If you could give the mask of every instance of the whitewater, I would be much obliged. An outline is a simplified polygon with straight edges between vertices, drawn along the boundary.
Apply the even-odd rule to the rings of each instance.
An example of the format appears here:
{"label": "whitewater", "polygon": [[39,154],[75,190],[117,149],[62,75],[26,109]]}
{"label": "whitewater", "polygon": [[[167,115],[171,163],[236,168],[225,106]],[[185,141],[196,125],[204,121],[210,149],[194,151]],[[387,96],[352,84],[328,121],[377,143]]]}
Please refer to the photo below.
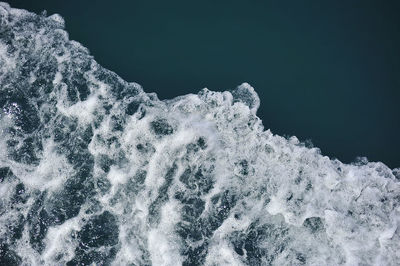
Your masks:
{"label": "whitewater", "polygon": [[30,13],[0,2],[0,265],[316,265],[398,265],[400,258],[400,169],[390,169],[382,162],[369,162],[364,158],[349,165],[322,155],[319,149],[300,142],[296,137],[284,138],[266,130],[256,114],[260,101],[254,89],[247,82],[230,91],[216,92],[204,89],[197,94],[189,94],[169,100],[159,100],[156,94],[144,92],[140,85],[124,81],[116,74],[101,67],[81,44],[69,40],[62,16]]}

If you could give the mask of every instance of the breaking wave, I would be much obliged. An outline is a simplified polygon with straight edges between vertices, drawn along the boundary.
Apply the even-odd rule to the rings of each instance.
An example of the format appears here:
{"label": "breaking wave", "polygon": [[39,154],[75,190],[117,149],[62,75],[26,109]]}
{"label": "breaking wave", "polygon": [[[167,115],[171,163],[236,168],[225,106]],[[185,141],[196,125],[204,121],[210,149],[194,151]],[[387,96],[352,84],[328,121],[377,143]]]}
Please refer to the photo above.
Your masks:
{"label": "breaking wave", "polygon": [[380,162],[372,163],[362,159],[350,165],[322,156],[318,148],[307,147],[295,137],[283,138],[263,129],[262,121],[255,115],[260,101],[253,88],[245,83],[232,91],[216,92],[206,90],[161,102],[154,93],[145,93],[138,84],[126,82],[94,61],[85,47],[68,39],[63,20],[59,15],[38,15],[0,3],[0,265],[86,265],[90,264],[115,265],[357,265],[396,265],[400,260],[400,200],[399,169],[392,170]]}

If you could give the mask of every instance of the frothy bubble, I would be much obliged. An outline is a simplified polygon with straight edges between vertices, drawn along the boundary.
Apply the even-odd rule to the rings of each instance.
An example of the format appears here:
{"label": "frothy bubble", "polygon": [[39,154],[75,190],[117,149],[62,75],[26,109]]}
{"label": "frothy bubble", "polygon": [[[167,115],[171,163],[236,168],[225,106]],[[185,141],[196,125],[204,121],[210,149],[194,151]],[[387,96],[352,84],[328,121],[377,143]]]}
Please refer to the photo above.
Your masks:
{"label": "frothy bubble", "polygon": [[124,81],[114,73],[99,66],[81,44],[69,40],[64,28],[64,20],[58,15],[38,15],[0,4],[0,265],[87,265],[92,264],[123,265],[396,265],[400,260],[400,200],[399,169],[391,170],[382,163],[361,159],[350,165],[321,155],[318,148],[310,148],[295,137],[284,138],[265,130],[256,114],[260,101],[254,89],[246,82],[232,91],[216,92],[204,89],[197,94],[191,94],[160,102],[155,94],[145,93],[138,84]]}

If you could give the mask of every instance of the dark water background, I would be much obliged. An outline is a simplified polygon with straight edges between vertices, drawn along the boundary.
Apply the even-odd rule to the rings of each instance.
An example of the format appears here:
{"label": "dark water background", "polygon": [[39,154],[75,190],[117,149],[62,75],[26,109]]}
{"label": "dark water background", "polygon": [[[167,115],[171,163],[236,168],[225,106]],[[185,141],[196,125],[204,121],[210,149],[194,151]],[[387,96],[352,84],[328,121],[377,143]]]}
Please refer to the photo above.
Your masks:
{"label": "dark water background", "polygon": [[101,65],[116,72],[126,80],[138,82],[148,92],[154,91],[163,99],[196,92],[204,87],[214,90],[225,90],[233,88],[243,82],[247,82],[254,86],[261,99],[261,106],[258,112],[265,126],[280,135],[295,135],[302,140],[311,139],[315,146],[320,147],[323,154],[338,158],[344,162],[353,161],[356,156],[367,156],[370,161],[382,161],[392,168],[400,166],[400,46],[400,1],[394,1],[273,1],[127,1],[33,0],[8,1],[14,7],[22,8],[39,13],[45,9],[49,14],[60,13],[65,19],[70,38],[78,41],[88,48]]}

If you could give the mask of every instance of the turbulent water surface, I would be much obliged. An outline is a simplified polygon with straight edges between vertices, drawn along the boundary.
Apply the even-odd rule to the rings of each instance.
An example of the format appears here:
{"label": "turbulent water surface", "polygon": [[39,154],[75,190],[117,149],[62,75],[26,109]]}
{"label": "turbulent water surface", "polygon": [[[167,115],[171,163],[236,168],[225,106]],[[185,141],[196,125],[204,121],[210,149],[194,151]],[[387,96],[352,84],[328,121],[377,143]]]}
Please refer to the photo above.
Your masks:
{"label": "turbulent water surface", "polygon": [[260,101],[252,86],[245,83],[230,92],[215,92],[204,89],[196,95],[191,94],[160,102],[155,94],[145,93],[138,84],[125,82],[114,73],[100,67],[80,44],[69,40],[61,16],[37,15],[0,3],[0,265],[77,265],[98,264],[109,265],[336,265],[396,265],[400,260],[400,200],[399,169],[391,170],[382,163],[371,163],[363,159],[348,165],[321,155],[318,149],[301,143],[294,137],[288,139],[273,134],[264,128],[256,113]]}

